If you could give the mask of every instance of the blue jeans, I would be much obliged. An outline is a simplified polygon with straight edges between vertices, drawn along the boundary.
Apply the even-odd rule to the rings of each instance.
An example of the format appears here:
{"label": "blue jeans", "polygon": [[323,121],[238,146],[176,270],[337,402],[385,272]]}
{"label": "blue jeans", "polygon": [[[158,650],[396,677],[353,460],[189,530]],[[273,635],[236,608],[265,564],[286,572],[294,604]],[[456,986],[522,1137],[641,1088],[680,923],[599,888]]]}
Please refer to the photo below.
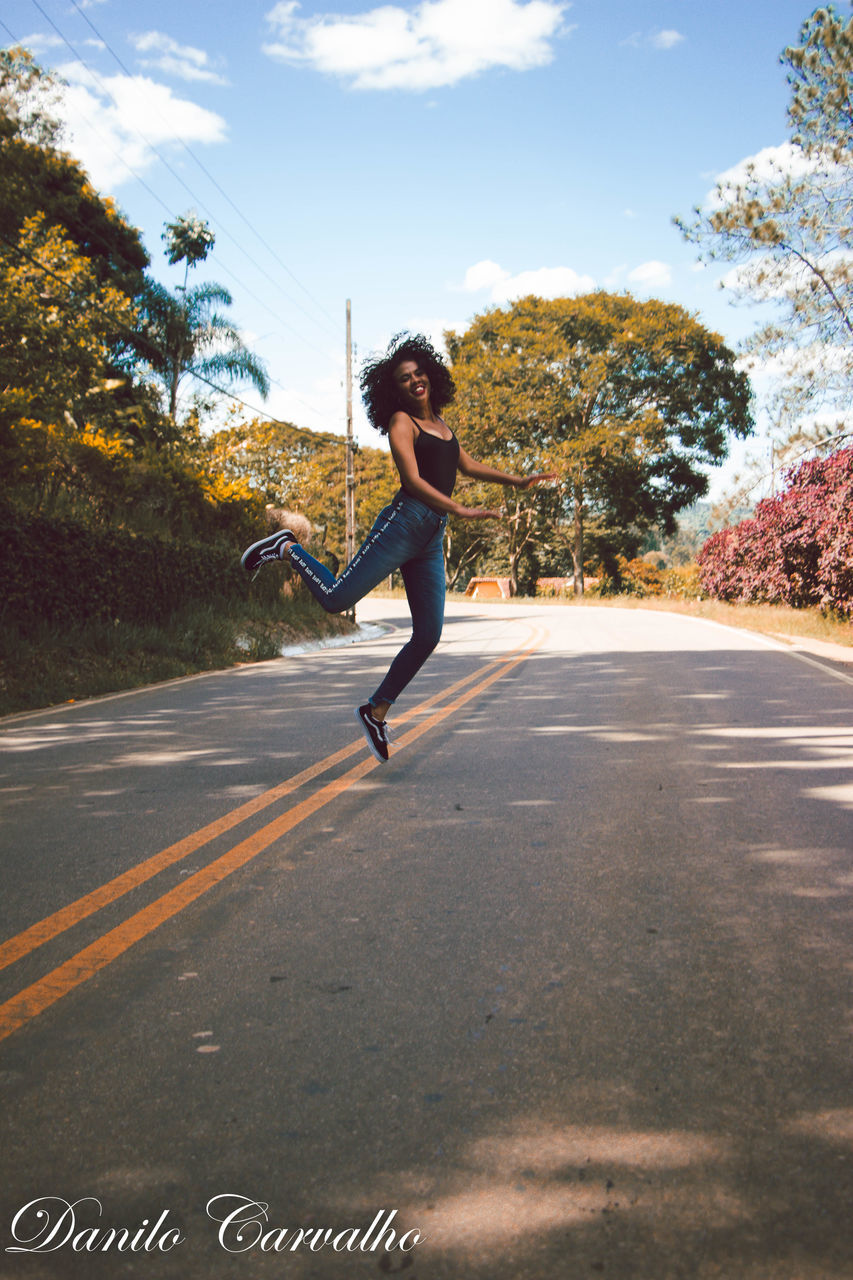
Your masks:
{"label": "blue jeans", "polygon": [[290,561],[316,599],[327,612],[338,613],[348,610],[397,569],[401,570],[412,619],[412,637],[395,658],[382,682],[368,700],[374,706],[381,702],[393,703],[431,654],[440,639],[444,619],[445,575],[442,547],[446,518],[403,491],[399,491],[391,503],[380,512],[368,536],[352,560],[337,578],[296,543],[289,550]]}

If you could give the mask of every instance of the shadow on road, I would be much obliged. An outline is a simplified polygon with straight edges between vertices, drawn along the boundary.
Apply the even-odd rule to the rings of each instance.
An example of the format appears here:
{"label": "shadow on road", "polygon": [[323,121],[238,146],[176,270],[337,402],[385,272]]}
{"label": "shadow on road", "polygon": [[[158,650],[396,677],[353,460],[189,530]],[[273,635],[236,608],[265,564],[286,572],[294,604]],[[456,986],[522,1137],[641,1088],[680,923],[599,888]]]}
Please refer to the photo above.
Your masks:
{"label": "shadow on road", "polygon": [[[695,649],[620,651],[618,636],[595,653],[539,653],[366,781],[264,858],[141,954],[139,1003],[116,1008],[110,972],[2,1048],[7,1097],[4,1211],[32,1192],[108,1198],[113,1218],[140,1216],[167,1201],[194,1244],[180,1256],[137,1259],[131,1275],[332,1277],[404,1270],[409,1279],[546,1280],[602,1275],[627,1280],[838,1280],[853,1275],[853,1105],[851,1058],[853,729],[848,688],[780,653],[705,641]],[[282,708],[312,705],[315,755],[348,741],[355,674],[340,655],[327,655],[322,688],[304,690],[279,663],[250,670],[235,682],[209,681],[190,711],[135,700],[111,720],[95,710],[10,728],[4,747],[37,762],[28,782],[12,777],[7,798],[37,805],[49,785],[98,802],[86,822],[145,824],[141,796],[181,770],[184,788],[235,799],[304,766],[305,740],[289,740]],[[410,1254],[223,1253],[202,1210],[207,1197],[229,1191],[269,1202],[269,1224],[347,1226],[388,1207],[425,1237]],[[482,661],[450,652],[417,688],[425,698]],[[67,1253],[38,1277],[121,1273]],[[193,969],[184,987],[169,1019],[155,1001],[155,985]],[[276,726],[275,746],[258,777],[256,731]],[[214,1027],[217,1053],[199,1056],[189,1028]],[[6,1259],[2,1277],[30,1274]]]}

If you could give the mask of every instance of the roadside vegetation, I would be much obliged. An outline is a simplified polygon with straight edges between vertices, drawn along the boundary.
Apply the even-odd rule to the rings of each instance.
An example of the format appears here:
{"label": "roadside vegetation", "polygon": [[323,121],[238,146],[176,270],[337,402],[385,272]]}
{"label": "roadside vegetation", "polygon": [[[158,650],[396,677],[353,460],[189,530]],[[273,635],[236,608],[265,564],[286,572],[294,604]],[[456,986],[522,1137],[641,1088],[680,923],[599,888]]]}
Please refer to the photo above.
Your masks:
{"label": "roadside vegetation", "polygon": [[725,625],[753,631],[777,638],[813,640],[853,648],[853,629],[848,621],[826,613],[818,609],[797,609],[782,605],[755,605],[733,604],[717,600],[654,596],[643,598],[633,597],[599,600],[590,597],[585,603],[627,608],[648,608],[694,616]]}
{"label": "roadside vegetation", "polygon": [[193,672],[271,657],[289,640],[348,629],[347,621],[326,617],[286,583],[284,572],[268,571],[252,585],[239,566],[240,551],[271,528],[270,489],[221,468],[210,430],[231,385],[248,385],[251,394],[266,395],[270,377],[229,319],[229,292],[213,281],[190,283],[213,249],[214,236],[193,212],[165,226],[163,240],[169,262],[184,265],[182,286],[171,291],[151,277],[149,251],[112,201],[98,196],[84,171],[62,148],[62,130],[50,107],[63,88],[22,49],[0,50],[0,468],[0,714],[81,698]]}
{"label": "roadside vegetation", "polygon": [[173,613],[166,623],[92,622],[79,621],[63,628],[45,621],[28,628],[0,628],[0,667],[3,673],[0,688],[0,716],[80,700],[181,677],[276,658],[284,645],[352,630],[346,619],[328,618],[308,599],[282,599],[276,603],[224,609],[213,604],[199,605]]}

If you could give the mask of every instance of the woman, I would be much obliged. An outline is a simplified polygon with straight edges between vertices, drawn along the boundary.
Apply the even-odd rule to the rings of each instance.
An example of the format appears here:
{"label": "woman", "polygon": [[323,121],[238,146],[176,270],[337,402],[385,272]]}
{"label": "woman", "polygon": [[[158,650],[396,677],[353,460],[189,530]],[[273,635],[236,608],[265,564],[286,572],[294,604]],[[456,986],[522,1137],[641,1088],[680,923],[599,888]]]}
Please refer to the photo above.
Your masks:
{"label": "woman", "polygon": [[267,560],[288,559],[326,612],[347,611],[398,568],[401,572],[412,617],[412,634],[374,693],[354,711],[372,751],[381,762],[389,758],[386,713],[435,648],[443,630],[445,579],[442,540],[448,514],[465,519],[500,519],[499,511],[464,506],[452,498],[457,472],[475,479],[525,489],[554,475],[542,472],[526,478],[497,470],[470,458],[439,414],[455,397],[455,385],[443,361],[424,336],[403,334],[394,338],[386,353],[366,364],[361,376],[361,387],[369,421],[387,436],[402,486],[390,504],[381,512],[365,542],[338,578],[302,549],[289,529],[279,530],[249,547],[241,561],[250,573]]}

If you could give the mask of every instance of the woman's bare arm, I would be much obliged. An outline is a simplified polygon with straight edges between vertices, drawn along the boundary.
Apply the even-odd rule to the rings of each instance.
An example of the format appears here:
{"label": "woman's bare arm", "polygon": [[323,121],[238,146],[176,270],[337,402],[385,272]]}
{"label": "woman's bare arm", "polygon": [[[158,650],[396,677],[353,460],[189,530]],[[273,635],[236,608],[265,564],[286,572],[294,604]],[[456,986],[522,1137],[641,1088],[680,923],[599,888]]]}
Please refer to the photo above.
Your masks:
{"label": "woman's bare arm", "polygon": [[526,477],[504,472],[491,467],[472,458],[465,450],[460,447],[459,470],[468,477],[486,482],[496,483],[521,489],[526,489],[538,483],[556,478],[556,472],[536,473]]}

